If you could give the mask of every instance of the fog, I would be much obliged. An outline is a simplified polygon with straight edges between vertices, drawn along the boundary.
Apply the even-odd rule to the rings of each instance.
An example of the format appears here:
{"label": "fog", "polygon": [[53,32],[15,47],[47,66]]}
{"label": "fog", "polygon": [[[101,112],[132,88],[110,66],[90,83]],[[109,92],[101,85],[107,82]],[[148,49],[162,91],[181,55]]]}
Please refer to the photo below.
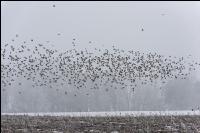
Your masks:
{"label": "fog", "polygon": [[[118,49],[140,51],[145,53],[152,52],[168,56],[186,57],[190,54],[193,60],[200,62],[200,2],[53,2],[4,2],[1,2],[1,47],[7,43],[17,47],[24,41],[29,41],[34,38],[34,43],[28,43],[31,45],[35,43],[41,43],[50,48],[62,51],[73,48],[72,44],[73,38],[76,38],[76,49],[88,49],[97,48],[110,50],[114,44]],[[105,86],[97,90],[92,90],[88,88],[76,89],[72,86],[54,86],[53,88],[45,87],[32,87],[32,82],[21,78],[16,79],[13,85],[5,87],[1,85],[1,112],[61,112],[94,111],[107,111],[150,110],[185,110],[198,109],[200,105],[200,66],[185,79],[168,79],[164,85],[158,81],[152,85],[148,84],[143,86],[138,86],[132,94],[129,89],[122,90],[120,89],[109,88]],[[21,86],[16,85],[18,82],[22,82]],[[87,82],[88,86],[93,83]],[[11,39],[15,39],[14,43]],[[87,44],[91,41],[91,45]]]}

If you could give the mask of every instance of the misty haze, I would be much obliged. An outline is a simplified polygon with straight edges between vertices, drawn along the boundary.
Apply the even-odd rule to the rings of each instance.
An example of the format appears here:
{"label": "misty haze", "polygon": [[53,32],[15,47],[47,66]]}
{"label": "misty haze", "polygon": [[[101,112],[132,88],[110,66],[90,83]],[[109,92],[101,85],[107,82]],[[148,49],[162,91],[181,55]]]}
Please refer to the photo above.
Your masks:
{"label": "misty haze", "polygon": [[[57,2],[53,1],[47,2],[9,2],[3,1],[1,4],[1,91],[1,112],[6,114],[13,113],[85,112],[154,111],[200,111],[200,24],[200,2],[99,2]],[[70,128],[69,132],[73,132]]]}

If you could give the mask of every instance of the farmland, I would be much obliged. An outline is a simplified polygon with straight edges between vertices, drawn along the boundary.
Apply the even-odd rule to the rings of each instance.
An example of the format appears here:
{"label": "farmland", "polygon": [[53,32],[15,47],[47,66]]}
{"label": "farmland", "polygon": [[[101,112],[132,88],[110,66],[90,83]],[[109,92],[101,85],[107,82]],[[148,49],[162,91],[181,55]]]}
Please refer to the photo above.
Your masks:
{"label": "farmland", "polygon": [[124,133],[137,132],[141,133],[146,132],[177,132],[198,133],[200,130],[200,115],[152,115],[130,116],[132,115],[122,116],[77,116],[72,117],[70,116],[49,116],[45,115],[41,116],[41,115],[36,116],[24,115],[1,115],[1,132],[6,132],[10,133],[15,132],[21,133],[30,132],[36,133],[37,132],[45,133],[49,132],[56,133],[89,133],[87,132],[96,133]]}

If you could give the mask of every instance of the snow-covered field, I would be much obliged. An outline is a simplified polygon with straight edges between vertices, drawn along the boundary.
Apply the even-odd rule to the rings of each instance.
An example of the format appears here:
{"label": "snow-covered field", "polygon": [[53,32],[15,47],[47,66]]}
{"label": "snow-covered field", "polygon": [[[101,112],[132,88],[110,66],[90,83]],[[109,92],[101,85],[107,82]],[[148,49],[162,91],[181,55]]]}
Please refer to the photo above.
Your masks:
{"label": "snow-covered field", "polygon": [[125,111],[107,112],[49,112],[43,113],[45,112],[33,113],[1,113],[1,115],[20,115],[37,116],[62,116],[79,117],[98,117],[115,116],[172,116],[170,115],[176,116],[193,115],[200,115],[200,110],[196,110],[194,111]]}

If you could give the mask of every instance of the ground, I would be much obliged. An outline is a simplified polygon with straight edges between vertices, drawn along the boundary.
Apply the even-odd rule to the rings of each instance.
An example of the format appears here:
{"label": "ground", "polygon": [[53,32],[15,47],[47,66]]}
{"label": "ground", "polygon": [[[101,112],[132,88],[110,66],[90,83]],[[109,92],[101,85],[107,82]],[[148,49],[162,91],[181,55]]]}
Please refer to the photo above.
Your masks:
{"label": "ground", "polygon": [[129,133],[136,132],[141,133],[156,132],[160,133],[169,132],[175,132],[196,133],[200,132],[200,116],[194,116],[196,115],[190,116],[147,116],[129,117],[131,116],[123,117],[82,117],[48,116],[15,116],[1,115],[1,133],[26,133],[28,132],[35,133],[39,132],[44,133],[97,133]]}

